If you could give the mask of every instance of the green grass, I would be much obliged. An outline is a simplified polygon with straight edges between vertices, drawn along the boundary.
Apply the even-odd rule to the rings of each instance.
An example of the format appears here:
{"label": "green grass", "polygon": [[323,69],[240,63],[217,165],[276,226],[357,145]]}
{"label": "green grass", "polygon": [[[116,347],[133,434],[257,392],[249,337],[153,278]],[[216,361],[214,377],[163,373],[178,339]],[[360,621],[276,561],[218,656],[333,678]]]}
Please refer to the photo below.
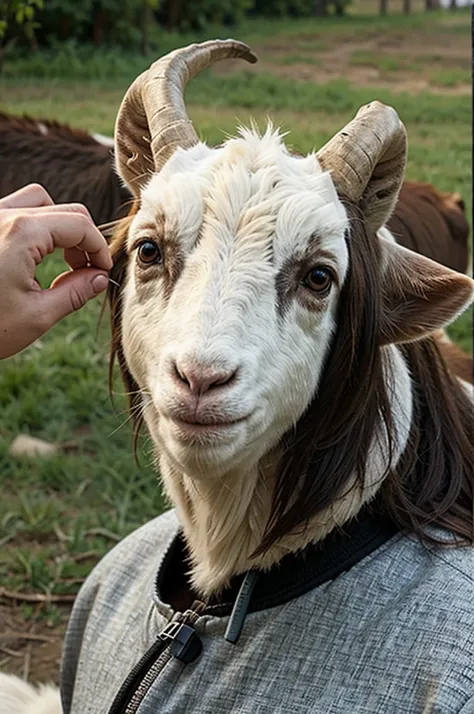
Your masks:
{"label": "green grass", "polygon": [[331,46],[326,42],[312,38],[310,39],[295,39],[292,44],[295,50],[304,50],[313,52],[322,52],[331,49]]}
{"label": "green grass", "polygon": [[274,60],[280,64],[284,65],[303,64],[308,64],[317,66],[321,64],[322,60],[321,59],[310,54],[298,53],[294,53],[290,54],[286,54],[278,58],[277,56]]}
{"label": "green grass", "polygon": [[[164,503],[153,468],[149,444],[145,442],[140,449],[141,468],[134,463],[124,397],[118,395],[113,409],[107,391],[108,324],[97,330],[100,300],[60,323],[36,345],[0,365],[0,478],[2,497],[0,504],[0,583],[11,588],[49,592],[74,592],[98,558],[122,536],[163,509]],[[273,21],[242,25],[235,34],[259,47],[263,60],[267,49],[271,60],[264,71],[226,73],[206,72],[191,83],[187,93],[188,106],[200,135],[212,144],[221,142],[240,122],[247,123],[252,116],[262,125],[268,116],[290,133],[287,142],[303,153],[321,145],[355,114],[360,106],[375,98],[395,106],[407,126],[409,141],[408,178],[433,182],[440,190],[458,190],[465,199],[470,217],[471,185],[471,101],[469,96],[449,96],[426,92],[417,95],[351,84],[343,78],[325,83],[295,81],[278,75],[278,65],[320,61],[310,52],[323,52],[340,42],[360,40],[374,34],[415,30],[424,35],[443,32],[456,42],[469,36],[468,13],[456,14],[456,23],[444,13],[435,13],[428,19],[426,15],[394,16],[384,19],[364,15],[342,20]],[[97,53],[69,46],[58,52],[10,60],[0,81],[0,109],[54,118],[94,131],[112,134],[116,112],[126,87],[149,63],[150,59],[113,50]],[[16,434],[25,432],[50,441],[71,442],[74,447],[49,459],[21,460],[8,457],[8,446]],[[471,351],[472,310],[461,317],[449,331],[462,347]],[[160,54],[193,40],[224,34],[210,28],[204,36],[156,38]],[[41,268],[39,279],[46,285],[62,268],[61,256],[54,255]],[[396,54],[385,59],[393,68],[400,61]],[[416,71],[433,71],[432,65],[415,67]],[[354,51],[360,61],[365,50]],[[278,57],[271,53],[278,46]],[[115,389],[122,390],[117,379]]]}
{"label": "green grass", "polygon": [[406,68],[407,64],[407,60],[401,57],[388,55],[389,56],[382,56],[374,52],[370,52],[363,50],[357,50],[352,54],[351,61],[350,59],[352,65],[370,66],[375,67],[384,72],[395,72]]}
{"label": "green grass", "polygon": [[[441,96],[427,92],[417,94],[415,100],[413,94],[392,92],[386,88],[356,87],[343,78],[322,84],[287,79],[264,72],[258,74],[245,71],[229,75],[220,75],[207,71],[195,79],[186,91],[187,103],[201,105],[205,95],[205,106],[245,109],[247,114],[253,111],[279,112],[285,110],[303,114],[320,112],[326,115],[340,116],[355,113],[360,106],[375,99],[394,105],[405,123],[415,123],[425,126],[445,125],[462,126],[470,124],[471,108],[469,98],[462,96]],[[39,88],[36,82],[13,82],[5,80],[0,84],[1,96],[0,106],[4,108],[18,107],[18,111],[60,112],[62,117],[89,124],[89,117],[108,115],[109,132],[113,126],[114,116],[127,85],[122,82],[119,87],[103,87],[99,84],[75,82],[69,84],[49,82]],[[83,108],[84,117],[77,117],[76,108]],[[86,108],[91,111],[85,115]]]}
{"label": "green grass", "polygon": [[[410,72],[413,76],[426,75],[433,86],[446,87],[454,87],[460,84],[471,84],[471,72],[468,61],[465,67],[443,67],[444,57],[439,54],[432,54],[408,57],[396,54],[383,54],[374,51],[356,50],[351,55],[350,64],[356,66],[368,66],[376,68],[382,73]],[[430,66],[443,68],[429,71]]]}
{"label": "green grass", "polygon": [[[105,327],[97,337],[97,325],[100,305],[96,302],[57,326],[37,344],[11,360],[4,361],[0,368],[0,401],[2,408],[0,427],[0,465],[2,496],[0,503],[0,565],[0,582],[14,589],[29,588],[46,592],[68,592],[77,589],[78,581],[69,582],[68,578],[82,578],[99,557],[128,532],[162,510],[163,502],[156,476],[149,464],[151,460],[149,448],[145,443],[141,452],[142,468],[137,467],[132,455],[125,398],[116,396],[116,409],[112,407],[107,388],[107,331]],[[13,459],[7,455],[12,437],[18,433],[27,433],[52,442],[72,442],[72,448],[51,458]],[[55,255],[40,269],[40,280],[48,282],[50,276],[61,270],[61,258]],[[85,551],[92,554],[83,561]]]}
{"label": "green grass", "polygon": [[438,70],[431,75],[431,80],[433,84],[444,87],[455,87],[461,84],[471,84],[471,71],[466,69],[456,68],[447,68],[449,69]]}

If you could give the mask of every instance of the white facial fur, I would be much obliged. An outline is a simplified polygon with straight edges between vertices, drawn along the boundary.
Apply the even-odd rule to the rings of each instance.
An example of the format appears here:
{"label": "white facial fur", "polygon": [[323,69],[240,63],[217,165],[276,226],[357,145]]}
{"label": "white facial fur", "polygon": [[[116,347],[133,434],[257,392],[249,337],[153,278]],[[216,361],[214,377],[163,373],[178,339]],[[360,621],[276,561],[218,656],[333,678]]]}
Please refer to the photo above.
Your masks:
{"label": "white facial fur", "polygon": [[[196,478],[221,477],[231,469],[249,468],[276,444],[285,431],[300,418],[316,389],[335,326],[337,299],[348,268],[348,254],[344,236],[349,222],[329,175],[322,172],[314,155],[302,158],[289,155],[278,134],[269,128],[263,137],[246,130],[216,150],[201,144],[187,151],[177,151],[159,175],[154,176],[143,193],[141,207],[133,221],[128,238],[130,257],[123,306],[123,343],[128,366],[145,395],[145,418],[153,439],[178,471],[182,470]],[[306,269],[319,265],[331,267],[337,277],[327,298],[320,298],[292,277],[291,290],[282,313],[278,308],[277,277],[288,263],[302,260],[310,244],[314,247]],[[225,374],[238,370],[233,382],[195,398],[174,375],[174,362],[185,371],[214,369]],[[134,244],[146,238],[157,240],[166,257],[164,267],[139,268]],[[189,419],[193,414],[200,420],[242,421],[194,439],[183,433],[176,418]],[[167,245],[182,256],[182,269],[176,283],[170,286],[165,274]]]}
{"label": "white facial fur", "polygon": [[[312,519],[305,529],[288,533],[262,555],[255,558],[270,513],[280,450],[276,447],[285,431],[299,420],[317,390],[335,329],[338,299],[347,274],[349,257],[345,237],[349,220],[328,173],[323,173],[314,154],[302,159],[289,154],[277,133],[270,126],[263,137],[248,129],[216,150],[200,144],[186,151],[178,150],[143,191],[139,211],[133,219],[127,238],[128,265],[122,296],[122,344],[127,366],[142,392],[143,414],[156,449],[165,490],[176,508],[190,549],[192,585],[204,595],[220,590],[233,575],[254,567],[269,568],[286,554],[325,537],[334,527],[348,521],[377,491],[389,462],[385,434],[377,430],[369,454],[364,489],[355,486],[355,476],[329,507]],[[407,441],[411,418],[411,394],[408,370],[396,346],[382,348],[386,387],[395,426],[395,445],[391,465],[397,461]],[[303,274],[318,265],[332,268],[335,280],[327,297],[319,297],[301,284]],[[145,240],[156,240],[163,252],[164,264],[141,268],[136,247]],[[285,284],[285,267],[298,263],[301,274],[291,270]],[[195,376],[201,377],[201,388],[191,388]],[[224,422],[228,425],[201,426],[205,422]],[[288,288],[282,302],[282,283]]]}

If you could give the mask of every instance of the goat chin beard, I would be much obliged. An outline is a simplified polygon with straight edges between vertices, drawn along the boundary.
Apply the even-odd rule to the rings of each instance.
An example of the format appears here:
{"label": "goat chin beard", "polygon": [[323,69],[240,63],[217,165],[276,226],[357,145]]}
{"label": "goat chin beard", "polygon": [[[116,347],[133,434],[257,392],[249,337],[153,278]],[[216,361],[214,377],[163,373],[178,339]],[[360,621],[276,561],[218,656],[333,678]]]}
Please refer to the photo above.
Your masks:
{"label": "goat chin beard", "polygon": [[228,585],[232,577],[252,569],[267,570],[276,564],[287,554],[301,550],[309,544],[320,541],[330,532],[356,515],[364,504],[373,498],[382,483],[380,479],[362,489],[355,482],[349,485],[330,507],[314,518],[302,529],[285,535],[265,553],[257,556],[252,555],[261,543],[271,510],[277,463],[274,452],[262,459],[258,465],[243,473],[227,473],[225,477],[216,479],[197,479],[176,469],[162,454],[159,458],[160,471],[167,495],[176,508],[179,521],[183,529],[191,560],[190,581],[197,593],[204,598],[217,594]]}
{"label": "goat chin beard", "polygon": [[299,551],[308,545],[322,540],[333,530],[357,515],[361,508],[375,496],[383,482],[383,474],[397,462],[408,440],[412,413],[411,385],[408,370],[400,353],[394,348],[387,348],[387,366],[390,376],[387,383],[395,431],[391,465],[387,461],[387,439],[382,433],[375,437],[367,458],[365,484],[361,487],[354,476],[329,507],[310,520],[303,528],[288,533],[261,555],[253,556],[260,545],[270,516],[280,454],[278,448],[269,450],[251,465],[239,463],[236,467],[222,472],[217,468],[202,479],[202,473],[183,468],[155,441],[158,464],[166,494],[175,508],[186,539],[191,561],[190,580],[194,589],[204,598],[217,594],[228,585],[232,577],[252,569],[267,570],[279,562],[285,555]]}

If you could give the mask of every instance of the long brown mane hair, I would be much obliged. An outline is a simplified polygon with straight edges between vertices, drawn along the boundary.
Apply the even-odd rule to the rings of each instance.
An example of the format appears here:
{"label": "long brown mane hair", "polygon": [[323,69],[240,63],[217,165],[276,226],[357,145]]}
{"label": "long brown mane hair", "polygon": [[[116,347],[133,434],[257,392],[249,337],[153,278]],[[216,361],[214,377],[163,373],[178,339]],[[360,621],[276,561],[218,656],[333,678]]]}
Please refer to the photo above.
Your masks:
{"label": "long brown mane hair", "polygon": [[131,206],[129,215],[117,222],[110,245],[114,264],[110,274],[110,279],[107,294],[110,309],[111,341],[108,382],[110,394],[112,392],[114,363],[117,361],[125,388],[133,429],[133,449],[135,458],[137,461],[137,449],[140,432],[143,422],[141,406],[141,393],[138,385],[128,369],[123,351],[122,332],[122,292],[126,275],[128,259],[125,245],[131,222],[139,209],[139,201],[134,201]]}
{"label": "long brown mane hair", "polygon": [[[350,482],[355,471],[357,477],[356,488],[363,488],[365,477],[366,459],[373,436],[381,421],[388,435],[388,448],[392,449],[393,427],[382,369],[382,349],[380,343],[384,319],[383,312],[380,247],[377,240],[367,235],[362,214],[359,208],[345,201],[351,227],[347,240],[350,268],[341,293],[337,321],[337,329],[324,369],[319,388],[299,423],[283,437],[283,456],[280,462],[271,515],[261,544],[255,554],[265,552],[286,533],[305,526],[309,520],[328,507]],[[474,447],[471,441],[474,430],[474,409],[471,400],[456,378],[451,376],[434,340],[429,338],[400,346],[411,374],[414,406],[410,437],[397,467],[380,476],[383,481],[377,502],[402,531],[416,534],[426,541],[433,541],[435,537],[426,533],[426,526],[430,524],[450,529],[464,545],[474,543]],[[135,446],[141,423],[139,389],[127,367],[123,352],[121,330],[121,292],[127,261],[124,245],[129,223],[126,219],[112,242],[114,265],[109,293],[112,330],[111,368],[116,357],[127,389],[134,423]],[[132,216],[138,209],[137,203],[132,210]]]}

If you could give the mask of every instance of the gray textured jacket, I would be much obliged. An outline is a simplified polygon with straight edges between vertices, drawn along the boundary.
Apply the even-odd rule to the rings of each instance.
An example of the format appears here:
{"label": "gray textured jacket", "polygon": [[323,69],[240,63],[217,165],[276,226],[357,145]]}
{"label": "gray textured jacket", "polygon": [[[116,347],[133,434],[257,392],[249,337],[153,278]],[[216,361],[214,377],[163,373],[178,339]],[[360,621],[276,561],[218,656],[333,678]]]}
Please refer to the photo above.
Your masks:
{"label": "gray textured jacket", "polygon": [[[331,536],[322,547],[313,547],[301,556],[291,556],[269,575],[259,575],[239,641],[233,645],[224,638],[229,612],[239,583],[197,616],[190,616],[187,628],[168,627],[169,638],[158,638],[175,613],[164,597],[185,556],[174,512],[168,512],[130,535],[102,560],[85,583],[74,607],[66,638],[62,674],[62,695],[65,714],[106,714],[110,711],[145,714],[431,714],[474,714],[474,549],[429,549],[413,538],[402,537],[365,516],[350,525],[344,535]],[[130,671],[151,647],[152,651],[130,677]]]}

